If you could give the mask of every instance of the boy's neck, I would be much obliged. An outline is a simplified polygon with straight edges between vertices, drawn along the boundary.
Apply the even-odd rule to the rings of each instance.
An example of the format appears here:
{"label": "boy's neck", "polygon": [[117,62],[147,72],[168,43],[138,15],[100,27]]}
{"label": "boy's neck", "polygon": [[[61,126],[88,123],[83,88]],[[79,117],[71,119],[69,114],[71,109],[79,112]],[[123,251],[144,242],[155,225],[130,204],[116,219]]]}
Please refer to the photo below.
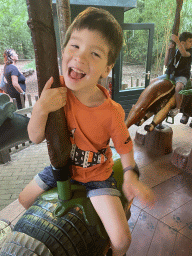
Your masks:
{"label": "boy's neck", "polygon": [[85,90],[73,91],[72,92],[81,103],[89,107],[96,107],[102,104],[103,104],[106,99],[106,97],[102,91],[96,86],[94,88],[90,88],[90,90],[86,88],[83,89]]}

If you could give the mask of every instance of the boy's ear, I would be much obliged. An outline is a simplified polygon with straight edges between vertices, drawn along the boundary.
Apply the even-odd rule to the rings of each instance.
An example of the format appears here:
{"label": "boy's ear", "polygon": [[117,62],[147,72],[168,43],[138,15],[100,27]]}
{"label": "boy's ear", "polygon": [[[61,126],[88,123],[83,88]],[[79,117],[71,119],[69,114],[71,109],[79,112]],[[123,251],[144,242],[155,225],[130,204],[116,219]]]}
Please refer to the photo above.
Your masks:
{"label": "boy's ear", "polygon": [[107,77],[114,66],[114,64],[107,66],[101,76],[101,78],[106,78]]}

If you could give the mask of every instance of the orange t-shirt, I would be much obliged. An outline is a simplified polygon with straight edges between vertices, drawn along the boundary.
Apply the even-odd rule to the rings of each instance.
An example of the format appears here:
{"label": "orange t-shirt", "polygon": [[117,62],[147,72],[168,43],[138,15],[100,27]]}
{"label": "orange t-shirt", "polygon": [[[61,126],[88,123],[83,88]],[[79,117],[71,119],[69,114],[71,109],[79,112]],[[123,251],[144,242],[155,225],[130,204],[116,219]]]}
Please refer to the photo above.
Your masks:
{"label": "orange t-shirt", "polygon": [[68,88],[67,93],[67,102],[64,108],[68,126],[71,134],[71,138],[72,148],[71,152],[72,166],[72,179],[85,183],[91,181],[102,181],[107,179],[111,175],[113,163],[112,154],[109,144],[110,137],[112,138],[115,148],[119,154],[126,154],[133,148],[133,144],[126,126],[124,122],[125,114],[123,109],[120,104],[117,103],[110,98],[107,90],[98,84],[98,88],[105,94],[106,98],[104,103],[97,107],[88,107],[80,102]]}

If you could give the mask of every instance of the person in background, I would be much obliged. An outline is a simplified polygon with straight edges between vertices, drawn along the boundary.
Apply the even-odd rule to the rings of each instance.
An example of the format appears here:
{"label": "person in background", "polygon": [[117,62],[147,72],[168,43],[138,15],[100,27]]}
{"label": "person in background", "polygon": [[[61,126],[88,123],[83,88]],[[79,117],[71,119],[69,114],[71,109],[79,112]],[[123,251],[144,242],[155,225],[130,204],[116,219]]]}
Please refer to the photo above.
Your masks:
{"label": "person in background", "polygon": [[[177,47],[175,55],[173,59],[168,63],[168,59],[167,61],[168,65],[167,66],[166,74],[173,75],[174,79],[176,83],[175,91],[176,101],[176,108],[171,110],[170,110],[169,114],[174,117],[175,116],[180,112],[181,104],[182,104],[183,96],[179,93],[184,87],[187,83],[187,82],[190,78],[190,73],[192,57],[192,33],[188,32],[183,32],[179,37],[175,35],[172,35],[172,41],[175,42]],[[173,44],[171,43],[169,48],[173,47]]]}
{"label": "person in background", "polygon": [[[192,117],[192,99],[192,95],[183,95],[183,99],[181,107],[181,113],[183,113],[183,114],[180,120],[180,123],[185,124],[187,124],[190,118],[191,117]],[[188,89],[192,89],[192,78],[188,81],[187,86],[190,88]],[[189,128],[190,126],[192,129],[192,118],[191,119],[191,120],[189,124]]]}
{"label": "person in background", "polygon": [[15,98],[17,103],[17,108],[20,109],[22,108],[22,102],[21,104],[20,93],[25,94],[26,89],[25,78],[23,74],[19,72],[18,68],[16,67],[16,63],[18,60],[18,56],[15,50],[11,49],[8,49],[4,51],[4,64],[5,62],[4,71],[4,75],[7,81],[6,89],[6,93],[12,98]]}
{"label": "person in background", "polygon": [[[176,83],[175,89],[176,105],[175,109],[171,109],[169,112],[169,116],[175,117],[180,111],[181,106],[183,98],[183,96],[179,93],[184,87],[187,83],[190,78],[191,73],[190,75],[192,56],[192,33],[188,32],[183,32],[179,37],[173,34],[172,35],[172,41],[171,41],[167,52],[166,53],[164,64],[166,68],[167,67],[164,75],[159,76],[151,81],[150,84],[162,79],[166,79],[168,77],[167,76]],[[170,60],[168,59],[169,57],[169,50],[174,47],[174,43],[172,42],[175,42],[177,47],[174,57]]]}

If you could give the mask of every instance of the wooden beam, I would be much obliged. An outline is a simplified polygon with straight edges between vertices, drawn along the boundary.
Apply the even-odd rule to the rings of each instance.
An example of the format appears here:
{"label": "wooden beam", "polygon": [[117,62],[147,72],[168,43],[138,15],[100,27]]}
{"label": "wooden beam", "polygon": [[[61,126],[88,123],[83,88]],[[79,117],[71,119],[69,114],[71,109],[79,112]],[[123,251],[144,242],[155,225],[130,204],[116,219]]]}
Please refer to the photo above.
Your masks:
{"label": "wooden beam", "polygon": [[[54,79],[53,88],[59,87],[60,85],[59,73],[57,59],[57,52],[52,13],[52,6],[51,1],[43,0],[27,0],[27,3],[29,18],[28,24],[31,30],[35,53],[36,65],[38,84],[38,90],[40,96],[45,84],[52,75]],[[68,130],[63,107],[61,109],[55,112],[49,114],[47,122],[45,134],[47,142],[48,147],[48,151],[51,163],[55,168],[60,168],[65,166],[68,162],[69,156],[70,156],[71,146]]]}

